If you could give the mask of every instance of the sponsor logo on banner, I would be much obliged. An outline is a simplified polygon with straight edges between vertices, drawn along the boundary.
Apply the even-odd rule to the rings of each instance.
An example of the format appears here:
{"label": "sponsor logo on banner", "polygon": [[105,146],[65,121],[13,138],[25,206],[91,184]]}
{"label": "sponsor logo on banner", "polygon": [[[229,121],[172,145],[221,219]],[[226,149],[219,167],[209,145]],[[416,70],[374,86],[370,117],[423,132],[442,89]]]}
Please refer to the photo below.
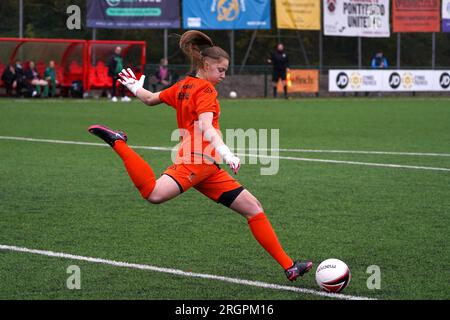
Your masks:
{"label": "sponsor logo on banner", "polygon": [[397,72],[393,72],[389,77],[389,86],[394,89],[396,89],[400,86],[401,82],[401,78],[400,76]]}
{"label": "sponsor logo on banner", "polygon": [[[370,70],[339,70],[330,72],[330,77],[334,77],[334,82],[332,87],[330,83],[330,90],[333,91],[379,91],[380,79],[380,74],[374,72]],[[335,90],[331,88],[337,88]]]}
{"label": "sponsor logo on banner", "polygon": [[414,78],[412,74],[408,72],[407,72],[403,74],[402,79],[402,84],[405,89],[410,89],[415,83]]}
{"label": "sponsor logo on banner", "polygon": [[425,75],[417,75],[413,77],[411,76],[413,79],[413,84],[417,86],[427,86],[429,85],[429,81]]}
{"label": "sponsor logo on banner", "polygon": [[187,21],[187,25],[191,28],[200,28],[201,26],[201,18],[199,17],[188,17]]}
{"label": "sponsor logo on banner", "polygon": [[330,13],[334,13],[336,9],[336,1],[338,0],[327,0],[327,8]]}
{"label": "sponsor logo on banner", "polygon": [[107,4],[110,6],[115,6],[119,5],[121,0],[106,0]]}
{"label": "sponsor logo on banner", "polygon": [[404,90],[407,91],[424,91],[431,90],[431,85],[430,81],[431,77],[431,72],[425,72],[425,73],[410,71],[407,71],[399,73],[397,72],[392,72],[389,77],[389,85],[392,89],[400,91]]}
{"label": "sponsor logo on banner", "polygon": [[362,73],[358,72],[353,72],[350,76],[350,81],[349,79],[350,86],[354,89],[358,91],[360,89],[364,88],[368,91],[370,87],[376,87],[378,83],[377,80],[373,74]]}
{"label": "sponsor logo on banner", "polygon": [[450,70],[363,70],[365,69],[351,70],[347,69],[345,70],[329,70],[329,90],[332,92],[349,92],[392,91],[420,91],[424,92],[429,91],[450,91]]}
{"label": "sponsor logo on banner", "polygon": [[444,89],[448,89],[450,86],[450,74],[446,72],[444,72],[440,75],[439,80],[439,85]]}
{"label": "sponsor logo on banner", "polygon": [[365,75],[363,78],[363,84],[366,86],[377,86],[378,84],[378,83],[374,75]]}
{"label": "sponsor logo on banner", "polygon": [[336,78],[336,85],[341,89],[345,89],[349,83],[349,78],[345,72],[341,72],[340,74],[339,72]]}
{"label": "sponsor logo on banner", "polygon": [[361,87],[362,83],[362,77],[360,73],[356,72],[357,73],[352,73],[350,77],[350,84],[353,89],[359,89]]}
{"label": "sponsor logo on banner", "polygon": [[[219,0],[217,4],[217,20],[220,21],[231,21],[236,20],[240,12],[240,5],[238,0]],[[244,10],[245,12],[245,7]]]}
{"label": "sponsor logo on banner", "polygon": [[[319,92],[319,71],[316,69],[290,69],[287,75],[286,80],[289,92],[308,93],[314,93]],[[281,81],[278,82],[277,87],[278,92],[283,92],[283,87]]]}

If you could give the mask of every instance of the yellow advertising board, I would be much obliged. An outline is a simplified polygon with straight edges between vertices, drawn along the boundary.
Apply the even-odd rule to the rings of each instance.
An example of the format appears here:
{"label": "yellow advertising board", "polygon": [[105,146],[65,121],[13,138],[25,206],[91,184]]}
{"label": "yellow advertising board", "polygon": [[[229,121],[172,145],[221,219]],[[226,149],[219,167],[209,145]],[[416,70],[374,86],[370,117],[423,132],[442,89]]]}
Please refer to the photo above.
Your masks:
{"label": "yellow advertising board", "polygon": [[276,11],[277,27],[280,29],[313,30],[321,30],[320,1],[321,0],[276,0]]}

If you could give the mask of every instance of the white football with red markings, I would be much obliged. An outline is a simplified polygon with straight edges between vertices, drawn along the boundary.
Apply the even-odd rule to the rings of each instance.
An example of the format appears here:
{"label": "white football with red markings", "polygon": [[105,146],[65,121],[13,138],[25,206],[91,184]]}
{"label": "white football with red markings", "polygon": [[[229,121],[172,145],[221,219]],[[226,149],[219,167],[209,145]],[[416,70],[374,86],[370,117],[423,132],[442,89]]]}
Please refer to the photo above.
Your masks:
{"label": "white football with red markings", "polygon": [[317,284],[319,285],[319,287],[328,292],[336,293],[340,292],[347,287],[350,282],[351,277],[351,273],[346,263],[338,259],[327,259],[319,264],[317,268],[315,276]]}

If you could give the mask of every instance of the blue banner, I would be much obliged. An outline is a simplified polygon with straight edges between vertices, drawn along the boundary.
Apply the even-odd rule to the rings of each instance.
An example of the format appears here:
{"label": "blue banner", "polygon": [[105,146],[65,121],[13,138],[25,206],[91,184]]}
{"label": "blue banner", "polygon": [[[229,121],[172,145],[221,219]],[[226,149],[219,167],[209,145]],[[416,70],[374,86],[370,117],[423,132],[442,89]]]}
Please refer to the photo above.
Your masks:
{"label": "blue banner", "polygon": [[442,3],[442,31],[445,32],[450,32],[450,0],[443,0]]}
{"label": "blue banner", "polygon": [[133,28],[137,29],[144,28],[180,28],[179,9],[179,0],[87,0],[87,26],[95,28],[129,29]]}
{"label": "blue banner", "polygon": [[270,0],[183,0],[183,29],[215,29],[223,30],[246,29],[271,29],[270,10]]}

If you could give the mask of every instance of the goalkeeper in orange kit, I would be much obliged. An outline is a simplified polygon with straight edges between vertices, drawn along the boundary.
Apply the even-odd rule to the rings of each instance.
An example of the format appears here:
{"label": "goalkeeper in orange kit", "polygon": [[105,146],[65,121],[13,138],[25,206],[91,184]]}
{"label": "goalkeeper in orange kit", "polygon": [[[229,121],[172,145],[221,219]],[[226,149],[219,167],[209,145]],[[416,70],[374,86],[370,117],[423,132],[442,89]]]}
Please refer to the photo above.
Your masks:
{"label": "goalkeeper in orange kit", "polygon": [[150,165],[145,161],[127,145],[127,136],[122,131],[115,131],[102,125],[93,125],[87,130],[109,144],[121,158],[130,177],[143,198],[154,204],[165,202],[185,192],[192,187],[214,201],[222,204],[237,212],[247,219],[252,234],[263,248],[280,264],[289,280],[294,281],[312,268],[312,261],[293,260],[285,253],[259,201],[235,179],[218,165],[222,159],[236,175],[240,167],[240,159],[232,153],[222,140],[219,127],[220,106],[217,97],[217,92],[214,86],[224,80],[229,64],[229,55],[221,48],[213,45],[212,40],[201,32],[192,30],[184,33],[180,40],[180,48],[191,61],[191,69],[196,72],[161,92],[151,92],[143,88],[145,75],[137,79],[131,69],[124,70],[119,74],[121,83],[125,86],[146,105],[153,106],[164,103],[176,109],[177,122],[181,135],[181,142],[175,161],[157,180]]}

